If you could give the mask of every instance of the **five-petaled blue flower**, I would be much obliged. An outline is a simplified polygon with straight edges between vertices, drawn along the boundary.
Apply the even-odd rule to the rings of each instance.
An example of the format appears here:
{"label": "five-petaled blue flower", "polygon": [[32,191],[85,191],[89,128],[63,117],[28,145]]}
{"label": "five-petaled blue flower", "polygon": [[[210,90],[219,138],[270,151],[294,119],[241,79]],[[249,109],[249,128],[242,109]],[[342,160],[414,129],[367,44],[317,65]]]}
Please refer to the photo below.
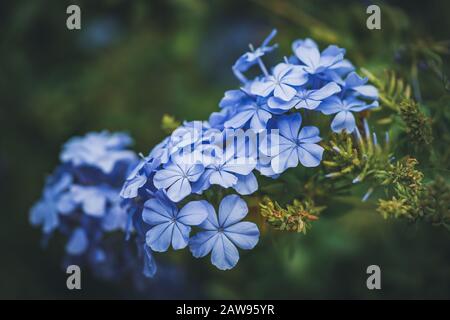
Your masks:
{"label": "five-petaled blue flower", "polygon": [[191,226],[199,225],[206,219],[207,215],[202,201],[194,201],[187,203],[179,212],[175,204],[166,199],[164,195],[158,194],[155,198],[145,201],[142,217],[144,221],[151,226],[146,235],[146,243],[153,251],[162,252],[167,251],[170,245],[176,250],[185,248],[188,244]]}
{"label": "five-petaled blue flower", "polygon": [[259,231],[255,223],[247,222],[240,222],[248,214],[248,208],[244,200],[236,195],[228,195],[220,202],[218,218],[212,205],[205,201],[202,201],[203,207],[203,212],[207,212],[207,218],[199,227],[205,230],[200,232],[190,238],[189,245],[190,249],[194,257],[203,257],[211,252],[211,263],[221,270],[227,270],[233,268],[237,263],[239,259],[239,253],[236,246],[242,249],[247,250],[253,249],[259,240]]}
{"label": "five-petaled blue flower", "polygon": [[257,81],[253,82],[250,88],[251,93],[259,96],[266,97],[273,93],[274,96],[284,101],[290,101],[295,95],[297,91],[294,87],[300,86],[306,83],[308,79],[303,67],[293,65],[285,63],[281,63],[273,68],[273,74],[266,77],[261,81]]}
{"label": "five-petaled blue flower", "polygon": [[[208,188],[211,184],[219,185],[225,188],[236,187],[239,181],[245,179],[243,178],[251,174],[256,165],[256,161],[252,158],[248,157],[235,157],[235,154],[231,152],[224,152],[226,153],[221,153],[214,157],[210,157],[209,164],[207,165],[202,177],[198,180],[199,184],[195,186],[198,191],[202,191]],[[252,180],[246,183],[256,183],[257,188],[257,182],[249,177]],[[249,189],[255,189],[251,185]]]}
{"label": "five-petaled blue flower", "polygon": [[356,125],[354,116],[353,116],[352,112],[359,112],[364,110],[374,108],[379,106],[377,100],[370,104],[352,97],[343,100],[335,96],[328,99],[321,104],[318,110],[327,115],[336,114],[336,115],[331,124],[331,127],[334,132],[340,132],[343,130],[350,132],[354,131]]}
{"label": "five-petaled blue flower", "polygon": [[172,157],[172,162],[167,163],[162,170],[157,171],[153,179],[154,186],[158,189],[164,189],[170,200],[174,202],[179,202],[191,193],[192,191],[191,183],[197,181],[203,172],[205,167],[199,163],[192,163],[184,157],[180,156]]}
{"label": "five-petaled blue flower", "polygon": [[302,119],[299,113],[283,116],[278,119],[277,126],[280,134],[272,133],[261,143],[260,150],[262,153],[271,157],[271,166],[274,172],[278,174],[284,171],[288,168],[297,166],[299,161],[304,167],[315,167],[319,165],[323,154],[324,149],[316,143],[320,141],[319,132],[318,128],[313,126],[306,126],[301,128]]}
{"label": "five-petaled blue flower", "polygon": [[307,74],[316,75],[341,67],[344,60],[345,49],[332,45],[329,46],[321,53],[316,43],[310,39],[295,41],[293,47],[296,58],[305,65],[304,70]]}

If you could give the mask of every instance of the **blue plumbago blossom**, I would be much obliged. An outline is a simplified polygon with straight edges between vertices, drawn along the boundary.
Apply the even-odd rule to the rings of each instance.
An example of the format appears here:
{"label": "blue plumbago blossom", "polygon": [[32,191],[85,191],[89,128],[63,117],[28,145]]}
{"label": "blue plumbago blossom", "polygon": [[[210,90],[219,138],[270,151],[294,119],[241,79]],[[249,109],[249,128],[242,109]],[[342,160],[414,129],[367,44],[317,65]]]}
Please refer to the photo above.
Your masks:
{"label": "blue plumbago blossom", "polygon": [[335,96],[333,96],[325,101],[321,104],[319,110],[324,114],[328,115],[332,114],[336,114],[336,115],[331,124],[331,127],[334,132],[340,132],[344,130],[351,132],[356,128],[356,124],[353,112],[357,112],[378,107],[378,101],[374,101],[373,103],[369,104],[361,100],[352,97],[342,100]]}
{"label": "blue plumbago blossom", "polygon": [[237,154],[230,152],[226,152],[208,158],[205,170],[195,187],[197,193],[206,190],[212,185],[219,185],[225,188],[234,187],[240,194],[249,194],[255,191],[258,187],[256,179],[252,173],[256,166],[256,162],[253,158],[245,157],[235,157]]}
{"label": "blue plumbago blossom", "polygon": [[312,126],[308,126],[301,128],[302,119],[299,113],[290,115],[282,116],[277,120],[277,127],[280,134],[269,134],[260,147],[260,151],[264,154],[271,157],[271,166],[273,171],[278,174],[283,172],[288,168],[297,166],[299,162],[306,167],[315,167],[320,164],[324,149],[316,143],[322,140],[319,136],[319,128]]}
{"label": "blue plumbago blossom", "polygon": [[[205,201],[201,202],[203,206],[202,211],[207,214],[207,218],[198,226],[203,230],[192,237],[189,242],[189,246],[193,256],[198,258],[206,256],[211,252],[211,263],[221,270],[227,270],[233,268],[237,263],[239,259],[239,253],[236,247],[246,250],[253,249],[259,240],[259,231],[255,223],[247,222],[240,222],[248,214],[248,208],[246,204],[242,199],[235,195],[229,195],[222,199],[219,209],[219,214],[217,215],[212,205]],[[195,209],[201,209],[200,206]]]}
{"label": "blue plumbago blossom", "polygon": [[105,234],[115,231],[124,231],[127,223],[127,212],[121,207],[120,187],[124,182],[128,173],[136,164],[138,159],[134,153],[126,148],[132,142],[128,135],[121,133],[111,134],[105,131],[98,133],[90,133],[83,137],[72,138],[64,147],[60,157],[62,163],[47,180],[42,197],[30,211],[30,221],[32,225],[41,226],[44,234],[44,238],[48,238],[53,232],[57,231],[68,237],[66,252],[68,256],[84,260],[92,264],[97,264],[104,260],[103,240]]}
{"label": "blue plumbago blossom", "polygon": [[286,63],[281,63],[273,68],[273,75],[268,75],[261,80],[257,80],[253,82],[250,88],[251,93],[259,96],[266,97],[273,93],[273,96],[284,101],[290,101],[295,95],[297,91],[296,87],[300,86],[306,83],[308,79],[304,70],[304,68]]}
{"label": "blue plumbago blossom", "polygon": [[192,190],[191,184],[199,179],[204,170],[204,165],[200,163],[191,163],[181,156],[171,158],[173,161],[164,165],[164,167],[156,172],[153,179],[153,183],[156,188],[164,190],[171,201],[176,202],[180,201],[190,194],[191,194]]}
{"label": "blue plumbago blossom", "polygon": [[202,201],[192,201],[187,204],[179,211],[174,203],[170,201],[162,195],[160,195],[145,202],[142,216],[144,221],[151,226],[146,235],[146,244],[153,250],[159,252],[167,251],[171,243],[174,250],[184,249],[188,244],[191,227],[202,223],[206,219],[207,214],[203,208]]}
{"label": "blue plumbago blossom", "polygon": [[321,53],[316,43],[310,39],[303,40],[298,40],[294,42],[292,47],[296,57],[290,60],[301,62],[299,63],[304,66],[304,71],[311,76],[327,79],[333,78],[340,73],[338,71],[352,71],[353,67],[349,62],[344,59],[345,50],[334,45],[330,45],[324,50]]}

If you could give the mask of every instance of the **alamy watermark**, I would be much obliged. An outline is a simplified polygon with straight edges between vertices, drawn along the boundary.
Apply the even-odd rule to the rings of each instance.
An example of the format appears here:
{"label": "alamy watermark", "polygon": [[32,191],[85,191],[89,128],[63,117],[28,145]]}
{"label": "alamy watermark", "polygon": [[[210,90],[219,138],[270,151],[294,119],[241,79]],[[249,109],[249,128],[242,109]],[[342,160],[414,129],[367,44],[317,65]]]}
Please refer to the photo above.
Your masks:
{"label": "alamy watermark", "polygon": [[66,285],[69,290],[81,290],[81,268],[77,265],[69,265],[66,270],[66,273],[69,274],[66,281]]}
{"label": "alamy watermark", "polygon": [[371,15],[366,19],[366,25],[369,30],[377,30],[381,29],[381,10],[379,6],[377,5],[371,5],[367,7],[366,12],[366,13]]}
{"label": "alamy watermark", "polygon": [[375,289],[380,290],[381,288],[381,270],[379,266],[377,265],[371,265],[367,267],[366,272],[369,276],[366,281],[366,285],[369,290],[373,290]]}
{"label": "alamy watermark", "polygon": [[81,28],[81,10],[79,6],[77,5],[69,5],[66,10],[66,13],[69,15],[66,20],[66,25],[67,29],[72,30],[80,30]]}

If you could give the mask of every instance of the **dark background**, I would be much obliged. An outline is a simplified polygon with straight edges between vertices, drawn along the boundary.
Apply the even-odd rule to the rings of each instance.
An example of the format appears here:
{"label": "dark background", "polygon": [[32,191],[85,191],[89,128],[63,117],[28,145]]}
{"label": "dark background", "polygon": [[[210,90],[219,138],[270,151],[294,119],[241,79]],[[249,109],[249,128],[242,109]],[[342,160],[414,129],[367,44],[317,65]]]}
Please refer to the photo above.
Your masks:
{"label": "dark background", "polygon": [[[62,267],[63,239],[55,237],[45,251],[40,245],[41,232],[28,224],[28,210],[39,197],[45,177],[57,164],[61,145],[70,137],[102,129],[127,131],[135,138],[135,151],[146,153],[165,136],[159,125],[164,112],[182,120],[205,119],[214,111],[225,90],[236,87],[237,83],[231,72],[231,66],[251,41],[257,45],[275,26],[279,31],[276,41],[281,45],[278,55],[290,52],[290,42],[297,38],[312,37],[322,45],[334,43],[346,48],[348,57],[357,65],[373,70],[391,68],[398,62],[395,58],[402,46],[420,37],[441,40],[450,39],[450,1],[382,1],[382,30],[372,32],[366,28],[366,8],[370,1],[228,1],[224,0],[210,1],[125,1],[113,0],[91,1],[0,1],[0,298],[144,298],[148,297],[235,298],[450,298],[450,233],[444,229],[423,224],[411,225],[401,221],[386,221],[376,214],[374,202],[362,204],[357,197],[333,202],[322,218],[307,235],[286,234],[264,229],[260,244],[250,252],[242,252],[238,266],[230,272],[220,272],[205,259],[193,259],[188,252],[169,254],[163,261],[173,266],[172,273],[150,283],[150,291],[135,290],[126,280],[115,283],[100,280],[88,271],[83,272],[82,292],[70,292],[65,285],[66,276]],[[79,4],[82,12],[82,31],[69,31],[66,27],[66,7],[70,4]],[[369,291],[366,287],[366,267],[372,264],[380,265],[382,272],[382,291]]]}

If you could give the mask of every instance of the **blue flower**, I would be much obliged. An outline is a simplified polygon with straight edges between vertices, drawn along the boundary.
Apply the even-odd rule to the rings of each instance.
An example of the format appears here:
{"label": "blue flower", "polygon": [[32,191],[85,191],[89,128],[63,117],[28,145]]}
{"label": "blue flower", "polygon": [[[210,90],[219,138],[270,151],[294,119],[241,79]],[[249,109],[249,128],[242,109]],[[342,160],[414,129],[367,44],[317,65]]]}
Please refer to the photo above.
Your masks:
{"label": "blue flower", "polygon": [[110,203],[119,200],[118,190],[105,185],[95,186],[90,186],[72,185],[68,193],[66,193],[62,203],[58,204],[60,208],[65,215],[79,208],[87,215],[95,217],[102,217],[106,215],[107,210],[109,210]]}
{"label": "blue flower", "polygon": [[224,152],[214,157],[210,157],[206,166],[206,168],[202,176],[195,185],[195,192],[199,193],[200,192],[208,189],[211,184],[215,185],[219,185],[225,188],[234,187],[238,192],[242,191],[242,194],[248,194],[254,192],[258,187],[256,179],[252,174],[252,170],[256,167],[256,162],[254,159],[246,157],[239,157],[235,158],[235,152]]}
{"label": "blue flower", "polygon": [[342,63],[344,60],[345,49],[343,49],[333,45],[328,46],[321,54],[317,45],[314,41],[310,39],[305,40],[298,40],[294,42],[293,47],[296,58],[305,65],[304,69],[306,73],[313,75],[317,75],[324,72],[342,67]]}
{"label": "blue flower", "polygon": [[100,133],[90,133],[83,137],[75,137],[65,144],[61,156],[63,163],[47,181],[42,198],[30,211],[30,222],[34,225],[42,225],[43,231],[46,236],[56,230],[68,237],[66,251],[68,255],[94,261],[98,261],[101,257],[101,248],[104,243],[103,235],[108,232],[125,229],[127,220],[127,213],[121,206],[121,199],[119,195],[120,187],[123,183],[127,172],[135,165],[137,157],[133,152],[125,149],[132,141],[127,135],[102,132]]}
{"label": "blue flower", "polygon": [[88,237],[84,229],[79,227],[79,228],[75,229],[66,245],[66,252],[71,255],[79,255],[83,253],[87,250],[89,243]]}
{"label": "blue flower", "polygon": [[208,121],[209,121],[211,127],[219,130],[223,130],[225,122],[229,120],[232,116],[234,116],[236,108],[232,106],[222,108],[219,112],[212,112],[210,116]]}
{"label": "blue flower", "polygon": [[184,249],[188,244],[191,226],[199,225],[207,218],[207,212],[203,209],[205,201],[193,201],[188,203],[179,211],[174,203],[170,202],[162,196],[158,196],[145,202],[142,217],[144,221],[151,226],[146,235],[146,244],[153,250],[159,252],[166,252],[171,243],[174,250]]}
{"label": "blue flower", "polygon": [[199,163],[192,163],[181,156],[172,157],[172,161],[164,165],[163,169],[157,171],[153,179],[154,186],[158,189],[164,189],[170,200],[174,202],[179,202],[192,192],[191,183],[197,181],[203,172],[205,167]]}
{"label": "blue flower", "polygon": [[289,110],[295,107],[297,109],[302,108],[312,110],[316,109],[321,103],[325,99],[341,91],[341,89],[335,82],[330,82],[321,88],[316,90],[308,90],[300,88],[293,98],[287,102],[280,99],[274,97],[270,97],[268,101],[268,106],[271,108],[285,110]]}
{"label": "blue flower", "polygon": [[240,222],[248,214],[248,208],[244,200],[235,195],[229,195],[222,199],[219,208],[219,213],[218,218],[212,205],[206,202],[202,202],[203,206],[203,212],[207,213],[207,218],[199,227],[205,230],[198,233],[191,238],[189,242],[190,250],[195,258],[203,257],[211,252],[211,263],[221,270],[227,270],[233,268],[237,263],[239,259],[239,253],[236,246],[242,249],[247,250],[253,249],[259,240],[259,231],[255,223],[247,222]]}
{"label": "blue flower", "polygon": [[248,81],[242,73],[246,71],[251,67],[259,62],[261,58],[267,53],[272,51],[279,46],[276,44],[269,46],[270,41],[276,36],[277,31],[274,29],[258,48],[254,49],[252,45],[251,47],[250,45],[251,51],[245,53],[240,57],[238,59],[232,67],[233,72],[238,79],[242,82]]}
{"label": "blue flower", "polygon": [[300,86],[306,83],[308,79],[302,67],[297,66],[285,63],[281,63],[273,68],[273,74],[266,77],[261,81],[256,80],[251,84],[250,91],[251,93],[259,96],[266,97],[273,93],[274,96],[284,101],[290,101],[295,95],[297,91],[295,87]]}
{"label": "blue flower", "polygon": [[256,101],[248,101],[248,103],[239,107],[236,111],[234,115],[224,123],[224,128],[232,128],[236,129],[244,127],[248,122],[251,129],[259,130],[261,129],[265,129],[268,121],[273,117],[269,110],[266,103],[259,103]]}
{"label": "blue flower", "polygon": [[100,133],[92,132],[83,137],[75,137],[71,139],[64,145],[63,150],[60,156],[61,161],[65,163],[69,163],[75,166],[87,166],[97,168],[106,174],[110,174],[113,170],[116,164],[123,162],[127,163],[136,159],[134,152],[124,149],[133,142],[130,137],[123,133],[117,133],[111,134],[105,131]]}
{"label": "blue flower", "polygon": [[143,273],[146,277],[151,278],[155,275],[157,270],[157,266],[154,258],[150,248],[146,245],[144,245],[144,262]]}
{"label": "blue flower", "polygon": [[45,197],[34,204],[30,211],[30,219],[29,217],[30,223],[34,226],[42,226],[42,231],[45,234],[49,234],[58,227],[59,223],[59,218],[57,208],[55,204],[54,199],[46,198]]}
{"label": "blue flower", "polygon": [[324,149],[316,143],[320,141],[319,132],[318,127],[307,126],[300,129],[302,121],[301,115],[297,113],[291,115],[281,116],[276,123],[279,130],[279,134],[271,134],[261,143],[260,150],[264,154],[271,157],[271,167],[275,174],[281,173],[288,168],[297,166],[299,161],[304,167],[315,167],[319,165],[321,161]]}
{"label": "blue flower", "polygon": [[379,106],[377,100],[370,104],[352,97],[342,100],[334,95],[325,101],[320,105],[319,109],[324,115],[336,114],[336,115],[331,124],[331,127],[334,132],[340,132],[343,130],[350,132],[354,131],[356,125],[354,116],[353,116],[352,112],[358,112],[369,109],[374,108]]}
{"label": "blue flower", "polygon": [[45,234],[49,234],[58,227],[60,222],[59,215],[59,203],[64,196],[64,195],[68,190],[73,181],[73,177],[65,171],[66,167],[60,166],[53,175],[48,178],[44,190],[42,199],[37,202],[30,210],[30,223],[35,226],[42,225],[42,230]]}
{"label": "blue flower", "polygon": [[148,180],[152,183],[153,174],[160,165],[160,159],[156,158],[144,157],[132,171],[128,176],[123,185],[120,194],[121,198],[128,199],[136,198],[139,192],[142,187],[146,186],[148,190],[153,191],[154,187],[153,185],[147,185]]}
{"label": "blue flower", "polygon": [[378,91],[375,87],[371,85],[367,85],[368,79],[367,77],[363,78],[359,76],[356,72],[352,72],[347,75],[344,84],[343,91],[353,91],[356,96],[360,96],[364,98],[371,99],[375,100],[378,99]]}

